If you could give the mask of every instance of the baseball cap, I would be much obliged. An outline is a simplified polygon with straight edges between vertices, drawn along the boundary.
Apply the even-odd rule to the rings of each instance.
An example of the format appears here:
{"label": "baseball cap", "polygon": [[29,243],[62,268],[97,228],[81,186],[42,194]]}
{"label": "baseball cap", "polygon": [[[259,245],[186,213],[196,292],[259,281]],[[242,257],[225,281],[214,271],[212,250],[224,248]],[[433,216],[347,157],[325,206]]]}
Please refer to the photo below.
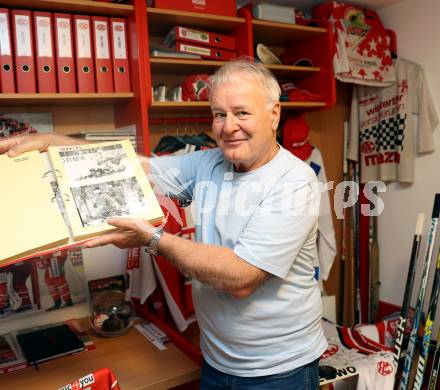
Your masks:
{"label": "baseball cap", "polygon": [[296,114],[291,116],[284,122],[283,129],[283,147],[302,160],[307,160],[310,156],[312,152],[313,148],[308,139],[310,131],[310,128],[302,114]]}

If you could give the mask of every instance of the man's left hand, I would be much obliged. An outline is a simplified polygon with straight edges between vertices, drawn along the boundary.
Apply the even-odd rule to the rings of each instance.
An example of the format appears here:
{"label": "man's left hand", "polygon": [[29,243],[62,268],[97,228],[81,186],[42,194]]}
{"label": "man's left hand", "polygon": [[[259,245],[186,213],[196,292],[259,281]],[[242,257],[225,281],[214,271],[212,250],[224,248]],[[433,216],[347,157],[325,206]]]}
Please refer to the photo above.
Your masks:
{"label": "man's left hand", "polygon": [[117,247],[122,249],[147,245],[156,229],[147,221],[141,219],[125,218],[108,218],[107,223],[117,228],[117,230],[111,232],[92,239],[83,245],[87,248],[92,248],[109,244],[113,244]]}

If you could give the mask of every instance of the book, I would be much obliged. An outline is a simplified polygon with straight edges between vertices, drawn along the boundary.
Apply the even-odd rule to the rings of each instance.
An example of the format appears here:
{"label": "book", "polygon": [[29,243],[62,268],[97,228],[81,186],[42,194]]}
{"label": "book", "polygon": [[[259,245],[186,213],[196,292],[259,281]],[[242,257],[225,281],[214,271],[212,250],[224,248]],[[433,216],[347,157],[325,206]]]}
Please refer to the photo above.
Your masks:
{"label": "book", "polygon": [[69,326],[65,324],[59,325],[36,330],[17,335],[17,340],[20,345],[24,355],[29,364],[34,364],[39,363],[58,357],[79,352],[84,351],[85,347],[83,343]]}
{"label": "book", "polygon": [[56,250],[78,245],[91,238],[115,229],[106,223],[107,217],[132,217],[144,219],[153,224],[159,224],[163,218],[163,213],[129,140],[70,146],[50,147],[48,152],[42,153],[36,151],[28,152],[13,158],[0,154],[0,172],[2,184],[2,195],[0,205],[0,236],[5,244],[0,246],[0,265]]}
{"label": "book", "polygon": [[73,352],[67,352],[59,356],[62,356],[82,352],[88,352],[96,350],[96,346],[80,321],[76,319],[69,319],[64,322],[36,327],[10,333],[4,335],[0,335],[0,375],[19,370],[29,367],[30,365],[26,359],[17,338],[18,334],[33,332],[47,328],[65,324],[73,332],[83,345],[84,348],[75,349]]}

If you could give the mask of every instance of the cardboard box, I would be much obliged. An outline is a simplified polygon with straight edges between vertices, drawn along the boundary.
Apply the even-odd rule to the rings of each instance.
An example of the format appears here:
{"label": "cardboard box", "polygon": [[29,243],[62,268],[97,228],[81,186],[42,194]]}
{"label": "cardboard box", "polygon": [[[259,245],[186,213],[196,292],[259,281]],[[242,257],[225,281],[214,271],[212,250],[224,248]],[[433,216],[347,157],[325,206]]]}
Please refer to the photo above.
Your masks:
{"label": "cardboard box", "polygon": [[253,7],[253,15],[255,19],[260,19],[273,21],[277,22],[295,24],[295,8],[293,7],[271,4],[264,4],[259,4]]}

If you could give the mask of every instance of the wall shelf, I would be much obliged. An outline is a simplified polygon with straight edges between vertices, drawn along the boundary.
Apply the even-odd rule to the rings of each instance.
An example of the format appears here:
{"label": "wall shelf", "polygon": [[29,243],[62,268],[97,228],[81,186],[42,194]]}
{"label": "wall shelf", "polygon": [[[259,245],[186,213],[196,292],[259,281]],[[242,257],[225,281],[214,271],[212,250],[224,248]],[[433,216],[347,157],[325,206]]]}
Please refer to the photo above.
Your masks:
{"label": "wall shelf", "polygon": [[147,7],[147,15],[150,35],[166,35],[174,25],[181,25],[211,31],[218,31],[216,32],[228,31],[245,24],[245,18],[231,17],[216,15],[201,13],[188,12]]}
{"label": "wall shelf", "polygon": [[2,93],[0,96],[0,106],[18,106],[29,105],[33,106],[42,105],[59,105],[82,104],[89,103],[94,105],[97,104],[110,104],[119,103],[134,98],[134,93],[34,93],[25,94],[27,93],[6,94]]}
{"label": "wall shelf", "polygon": [[15,8],[29,9],[29,8],[42,10],[55,11],[74,13],[83,13],[92,15],[119,16],[127,16],[133,13],[134,9],[133,5],[120,4],[100,2],[99,1],[81,0],[31,0],[33,1],[25,0],[0,0],[0,6]]}
{"label": "wall shelf", "polygon": [[[191,74],[204,71],[210,72],[215,71],[215,69],[226,63],[221,61],[198,60],[180,59],[156,57],[152,57],[150,61],[152,72],[156,74],[178,73],[181,74]],[[322,69],[318,67],[292,66],[284,65],[266,65],[267,68],[276,75],[289,76],[301,75],[302,76],[311,73],[318,72]]]}
{"label": "wall shelf", "polygon": [[[187,111],[196,109],[197,110],[209,110],[210,108],[209,102],[205,101],[199,101],[197,102],[153,102],[150,108],[150,111]],[[297,109],[316,108],[325,107],[327,103],[323,102],[281,102],[281,106],[283,110]]]}
{"label": "wall shelf", "polygon": [[273,46],[288,46],[297,41],[310,39],[327,34],[327,28],[313,27],[284,23],[273,22],[262,20],[252,20],[254,39],[254,43],[267,43]]}
{"label": "wall shelf", "polygon": [[270,70],[274,74],[278,76],[284,76],[288,77],[303,76],[309,73],[313,73],[320,72],[322,68],[318,67],[295,66],[283,65],[278,65],[274,64],[272,65],[266,65],[266,68]]}
{"label": "wall shelf", "polygon": [[150,60],[150,64],[152,72],[156,74],[193,74],[196,72],[210,72],[215,71],[215,69],[223,65],[226,62],[220,61],[196,60],[182,59],[166,58],[152,57]]}

